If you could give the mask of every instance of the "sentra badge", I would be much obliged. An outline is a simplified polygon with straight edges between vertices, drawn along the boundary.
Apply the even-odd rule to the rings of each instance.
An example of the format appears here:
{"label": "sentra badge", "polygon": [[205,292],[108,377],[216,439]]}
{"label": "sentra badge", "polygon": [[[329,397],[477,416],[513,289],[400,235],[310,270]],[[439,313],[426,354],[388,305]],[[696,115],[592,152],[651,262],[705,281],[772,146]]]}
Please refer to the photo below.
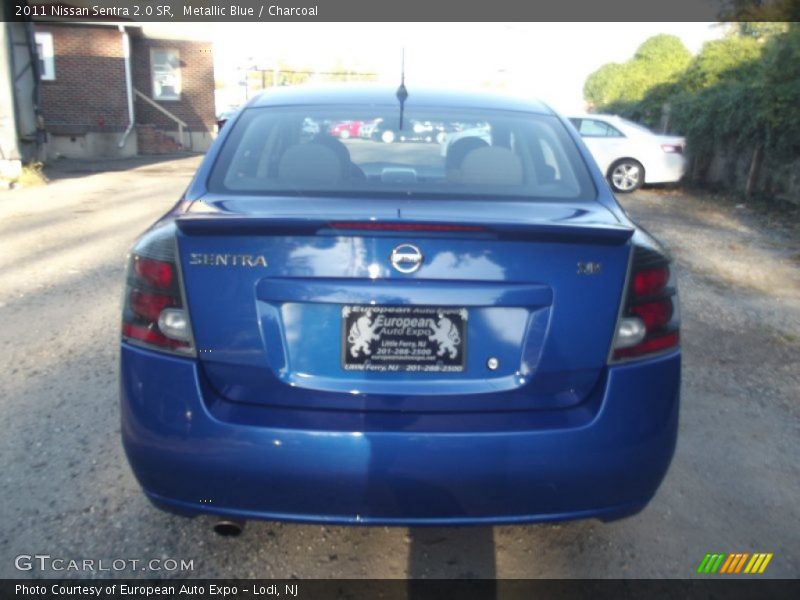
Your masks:
{"label": "sentra badge", "polygon": [[196,253],[191,253],[189,264],[192,266],[234,267],[268,267],[267,259],[262,255],[238,254]]}

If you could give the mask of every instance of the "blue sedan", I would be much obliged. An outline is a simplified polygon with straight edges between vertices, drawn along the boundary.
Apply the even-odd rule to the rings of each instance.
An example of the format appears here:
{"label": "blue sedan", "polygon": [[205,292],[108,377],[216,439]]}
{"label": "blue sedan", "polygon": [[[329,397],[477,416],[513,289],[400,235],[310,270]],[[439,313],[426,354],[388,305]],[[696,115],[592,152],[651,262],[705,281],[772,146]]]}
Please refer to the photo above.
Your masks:
{"label": "blue sedan", "polygon": [[[276,88],[253,99],[230,118],[182,198],[134,244],[130,257],[122,319],[121,368],[122,437],[130,464],[147,497],[160,508],[189,516],[212,513],[232,524],[248,519],[351,524],[434,525],[515,523],[586,518],[614,519],[637,513],[651,500],[666,472],[676,444],[680,380],[679,318],[674,274],[667,251],[625,215],[573,126],[542,103],[503,96],[369,86]],[[332,122],[379,120],[401,133],[422,122],[480,134],[462,135],[445,149],[400,134],[391,142],[365,138],[336,139],[327,133]]]}

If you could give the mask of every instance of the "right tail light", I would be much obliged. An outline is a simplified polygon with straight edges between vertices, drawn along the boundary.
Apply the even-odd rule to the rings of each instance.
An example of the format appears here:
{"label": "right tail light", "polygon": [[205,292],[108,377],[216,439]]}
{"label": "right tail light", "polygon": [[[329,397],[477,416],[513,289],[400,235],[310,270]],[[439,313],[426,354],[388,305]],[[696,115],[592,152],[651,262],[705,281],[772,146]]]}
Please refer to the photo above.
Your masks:
{"label": "right tail light", "polygon": [[679,313],[675,279],[669,259],[654,249],[637,246],[634,250],[632,266],[623,306],[617,326],[612,352],[612,361],[624,360],[644,357],[676,348],[679,344]]}

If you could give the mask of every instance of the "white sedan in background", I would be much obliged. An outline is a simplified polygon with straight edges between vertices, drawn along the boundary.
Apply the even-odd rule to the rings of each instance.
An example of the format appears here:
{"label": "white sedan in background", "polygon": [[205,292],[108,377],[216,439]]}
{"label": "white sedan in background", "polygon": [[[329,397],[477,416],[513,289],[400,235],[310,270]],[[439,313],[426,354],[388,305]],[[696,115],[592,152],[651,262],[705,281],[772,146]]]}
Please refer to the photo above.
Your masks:
{"label": "white sedan in background", "polygon": [[569,118],[578,131],[615,192],[626,193],[634,191],[644,184],[671,183],[679,181],[686,171],[686,160],[684,156],[685,137],[659,135],[638,124],[620,117],[611,115],[591,114]]}

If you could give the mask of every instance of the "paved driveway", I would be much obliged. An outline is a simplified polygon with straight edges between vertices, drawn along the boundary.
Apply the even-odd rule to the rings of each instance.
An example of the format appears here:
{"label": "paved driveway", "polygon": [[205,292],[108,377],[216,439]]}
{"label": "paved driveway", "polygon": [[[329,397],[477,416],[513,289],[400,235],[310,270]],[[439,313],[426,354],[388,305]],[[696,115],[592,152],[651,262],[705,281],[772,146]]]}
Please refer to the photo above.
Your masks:
{"label": "paved driveway", "polygon": [[766,575],[792,577],[800,575],[800,300],[799,249],[787,239],[758,228],[748,215],[673,192],[644,191],[622,199],[632,215],[673,247],[677,260],[683,310],[684,380],[680,439],[674,463],[657,497],[641,515],[611,525],[592,522],[487,528],[349,528],[252,522],[238,540],[215,537],[206,518],[187,521],[153,510],[139,491],[120,448],[117,397],[118,318],[125,254],[135,236],[179,198],[199,159],[185,158],[108,173],[76,172],[47,186],[0,194],[0,404],[2,470],[0,474],[0,577],[78,575],[72,572],[16,572],[13,559],[20,554],[46,554],[63,559],[193,559],[194,571],[151,573],[155,575],[210,577],[690,577],[706,552],[762,551],[775,553]]}

